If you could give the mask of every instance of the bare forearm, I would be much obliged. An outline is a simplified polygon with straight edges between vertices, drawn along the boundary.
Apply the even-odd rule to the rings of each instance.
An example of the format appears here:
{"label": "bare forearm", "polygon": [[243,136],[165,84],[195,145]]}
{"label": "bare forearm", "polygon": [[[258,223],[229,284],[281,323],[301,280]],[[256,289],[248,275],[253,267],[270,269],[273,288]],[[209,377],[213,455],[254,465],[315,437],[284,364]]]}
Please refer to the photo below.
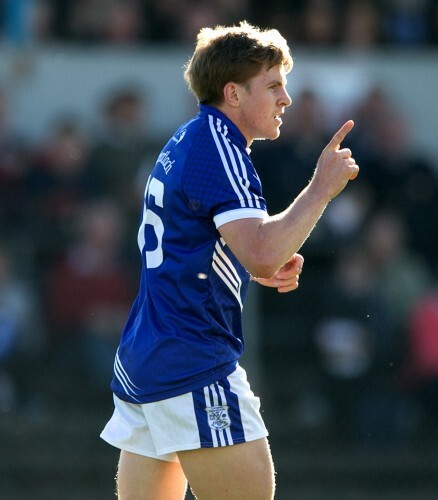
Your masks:
{"label": "bare forearm", "polygon": [[309,184],[288,208],[281,213],[268,218],[260,224],[257,236],[258,240],[256,246],[259,250],[258,261],[258,272],[261,277],[271,277],[283,265],[288,261],[293,254],[297,253],[312,231],[327,206],[329,199],[317,192],[313,185]]}
{"label": "bare forearm", "polygon": [[225,224],[219,228],[221,235],[239,260],[252,276],[263,278],[271,278],[300,248],[306,240],[324,211],[329,201],[335,197],[344,189],[348,182],[357,176],[359,169],[349,149],[339,149],[342,141],[353,126],[353,122],[348,120],[333,137],[321,154],[311,181],[307,187],[284,212],[266,219],[241,219]]}

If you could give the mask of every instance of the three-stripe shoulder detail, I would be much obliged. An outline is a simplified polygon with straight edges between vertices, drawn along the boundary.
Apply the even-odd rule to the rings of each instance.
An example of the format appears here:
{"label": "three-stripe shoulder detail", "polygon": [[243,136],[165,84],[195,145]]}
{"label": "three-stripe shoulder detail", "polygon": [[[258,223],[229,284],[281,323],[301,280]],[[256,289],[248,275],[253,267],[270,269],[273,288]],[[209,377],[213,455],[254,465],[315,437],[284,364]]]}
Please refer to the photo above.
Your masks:
{"label": "three-stripe shoulder detail", "polygon": [[208,115],[209,123],[209,127],[228,179],[239,201],[242,208],[261,208],[260,200],[258,196],[250,191],[250,182],[248,174],[248,170],[241,152],[237,146],[228,139],[228,127],[223,123],[221,119],[212,115]]}

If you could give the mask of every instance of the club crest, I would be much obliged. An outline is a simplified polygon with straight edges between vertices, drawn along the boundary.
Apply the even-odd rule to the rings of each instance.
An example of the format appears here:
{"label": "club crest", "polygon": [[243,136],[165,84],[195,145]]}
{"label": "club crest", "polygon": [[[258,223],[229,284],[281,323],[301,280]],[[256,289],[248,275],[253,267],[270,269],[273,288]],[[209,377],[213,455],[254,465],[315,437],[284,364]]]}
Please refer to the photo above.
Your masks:
{"label": "club crest", "polygon": [[210,428],[214,430],[222,430],[229,427],[231,423],[228,411],[229,406],[221,405],[214,406],[205,408],[208,415],[208,423]]}

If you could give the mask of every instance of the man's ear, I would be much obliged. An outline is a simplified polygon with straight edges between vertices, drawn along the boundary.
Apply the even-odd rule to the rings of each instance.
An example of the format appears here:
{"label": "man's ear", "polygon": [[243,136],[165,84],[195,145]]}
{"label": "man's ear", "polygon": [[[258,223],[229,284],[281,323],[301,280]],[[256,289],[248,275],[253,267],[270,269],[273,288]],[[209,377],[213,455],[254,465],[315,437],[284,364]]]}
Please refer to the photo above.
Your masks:
{"label": "man's ear", "polygon": [[239,85],[233,82],[228,82],[224,87],[223,94],[224,92],[224,99],[227,104],[233,107],[238,107],[240,104],[240,92],[241,90]]}

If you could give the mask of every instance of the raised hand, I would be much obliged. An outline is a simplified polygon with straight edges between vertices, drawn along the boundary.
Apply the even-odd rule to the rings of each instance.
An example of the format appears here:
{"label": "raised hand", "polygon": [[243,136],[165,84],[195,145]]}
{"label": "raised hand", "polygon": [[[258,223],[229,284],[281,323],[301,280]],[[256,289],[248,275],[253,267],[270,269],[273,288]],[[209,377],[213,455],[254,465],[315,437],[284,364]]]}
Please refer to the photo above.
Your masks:
{"label": "raised hand", "polygon": [[311,182],[319,192],[330,200],[338,195],[344,188],[349,180],[355,179],[359,173],[359,168],[352,156],[351,150],[347,148],[341,148],[341,143],[352,129],[354,125],[353,121],[349,120],[337,131],[322,152],[319,158],[315,172]]}

